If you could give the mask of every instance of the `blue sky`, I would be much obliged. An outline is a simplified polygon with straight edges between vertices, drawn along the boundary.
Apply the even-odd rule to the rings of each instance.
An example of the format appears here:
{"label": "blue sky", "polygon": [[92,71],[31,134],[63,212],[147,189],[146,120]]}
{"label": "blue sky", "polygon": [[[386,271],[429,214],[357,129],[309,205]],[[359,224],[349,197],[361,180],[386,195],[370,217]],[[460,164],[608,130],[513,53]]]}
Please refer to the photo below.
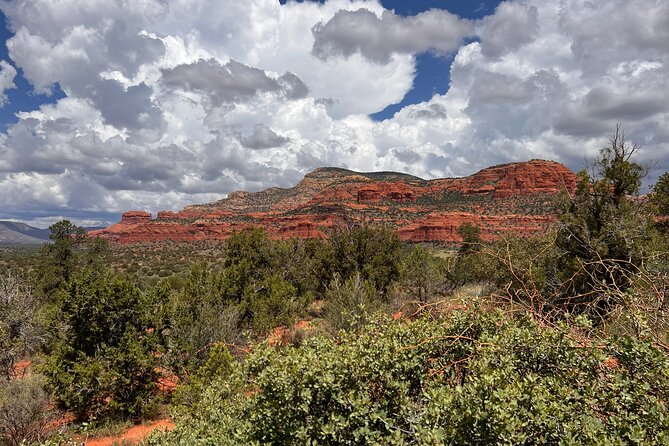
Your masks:
{"label": "blue sky", "polygon": [[317,167],[334,166],[363,171],[399,171],[425,178],[464,176],[493,164],[539,158],[559,161],[576,171],[605,144],[616,123],[623,123],[629,139],[641,145],[641,159],[656,162],[650,181],[669,167],[669,2],[665,0],[558,1],[532,0],[481,1],[477,0],[329,0],[280,3],[276,0],[145,0],[139,3],[107,0],[1,0],[0,49],[0,219],[13,219],[44,227],[63,217],[88,226],[111,224],[126,210],[178,210],[190,204],[213,202],[234,191],[292,186]]}
{"label": "blue sky", "polygon": [[[17,122],[16,113],[22,111],[29,111],[37,109],[41,105],[47,103],[54,103],[65,95],[56,85],[51,95],[41,94],[35,94],[32,87],[28,81],[23,77],[19,67],[18,74],[13,81],[17,88],[6,90],[7,102],[3,107],[0,107],[0,132],[6,131],[7,125],[13,123]],[[9,29],[4,15],[0,10],[0,22],[3,26],[0,29],[0,60],[11,61],[7,51],[6,41],[13,35]]]}
{"label": "blue sky", "polygon": [[[453,59],[453,55],[438,57],[429,52],[416,55],[416,74],[413,87],[399,103],[391,105],[379,112],[371,115],[374,120],[381,120],[389,118],[406,105],[420,103],[428,100],[435,94],[444,94],[448,91],[450,67]],[[387,9],[391,9],[404,16],[410,16],[434,8],[443,8],[462,17],[473,19],[478,19],[493,13],[500,0],[477,1],[473,0],[416,0],[412,1],[394,0],[381,1]]]}

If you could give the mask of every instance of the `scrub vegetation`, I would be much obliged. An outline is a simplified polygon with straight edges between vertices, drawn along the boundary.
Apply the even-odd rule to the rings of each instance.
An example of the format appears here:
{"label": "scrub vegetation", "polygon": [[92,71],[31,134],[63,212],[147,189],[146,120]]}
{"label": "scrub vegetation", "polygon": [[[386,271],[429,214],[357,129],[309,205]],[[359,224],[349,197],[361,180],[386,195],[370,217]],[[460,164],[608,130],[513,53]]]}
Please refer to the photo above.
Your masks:
{"label": "scrub vegetation", "polygon": [[[149,445],[178,445],[557,444],[669,444],[669,274],[668,241],[669,179],[663,174],[648,197],[638,195],[646,168],[635,160],[637,147],[628,143],[619,127],[596,161],[578,175],[577,191],[554,202],[559,218],[555,228],[540,237],[507,239],[484,243],[477,227],[467,223],[460,228],[461,245],[448,248],[405,244],[388,228],[356,227],[332,233],[327,240],[271,240],[261,228],[235,234],[223,244],[111,248],[102,240],[87,238],[82,229],[65,220],[50,227],[52,242],[32,253],[5,251],[0,286],[0,444],[72,444],[107,426],[171,415],[176,423],[174,430],[147,438]],[[72,422],[60,428],[65,413]]]}

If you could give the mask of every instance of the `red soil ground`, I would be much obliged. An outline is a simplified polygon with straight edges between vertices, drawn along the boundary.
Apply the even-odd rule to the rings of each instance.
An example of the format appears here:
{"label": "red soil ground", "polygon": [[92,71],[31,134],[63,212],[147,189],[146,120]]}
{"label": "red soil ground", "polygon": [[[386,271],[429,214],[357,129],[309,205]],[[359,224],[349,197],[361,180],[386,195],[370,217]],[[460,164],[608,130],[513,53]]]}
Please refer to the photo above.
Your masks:
{"label": "red soil ground", "polygon": [[174,423],[169,419],[162,419],[134,426],[128,429],[118,436],[110,437],[89,438],[85,442],[85,446],[111,446],[115,443],[119,445],[123,444],[124,441],[133,444],[137,444],[146,438],[152,433],[157,430],[165,431],[174,429]]}

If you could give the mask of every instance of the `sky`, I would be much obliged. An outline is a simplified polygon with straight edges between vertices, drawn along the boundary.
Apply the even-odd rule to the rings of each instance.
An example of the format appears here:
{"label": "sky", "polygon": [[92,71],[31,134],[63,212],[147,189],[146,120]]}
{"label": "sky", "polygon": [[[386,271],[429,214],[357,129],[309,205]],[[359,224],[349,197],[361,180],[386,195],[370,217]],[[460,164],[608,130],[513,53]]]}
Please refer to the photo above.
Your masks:
{"label": "sky", "polygon": [[0,217],[43,227],[64,218],[86,226],[113,224],[126,209],[177,210],[189,204],[213,202],[236,190],[256,191],[270,186],[291,187],[315,167],[334,166],[363,171],[400,171],[428,179],[469,175],[490,165],[540,158],[556,160],[577,171],[604,146],[617,123],[623,124],[628,140],[641,145],[640,161],[655,163],[648,182],[669,168],[669,3],[665,0],[413,0],[323,0],[319,1],[249,0],[0,0],[0,91]]}

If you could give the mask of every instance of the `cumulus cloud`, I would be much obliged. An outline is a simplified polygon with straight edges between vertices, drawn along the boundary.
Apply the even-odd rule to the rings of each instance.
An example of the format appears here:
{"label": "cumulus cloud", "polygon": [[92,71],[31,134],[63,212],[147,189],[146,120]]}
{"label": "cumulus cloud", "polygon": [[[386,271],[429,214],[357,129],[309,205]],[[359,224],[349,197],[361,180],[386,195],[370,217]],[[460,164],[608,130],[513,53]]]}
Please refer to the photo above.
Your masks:
{"label": "cumulus cloud", "polygon": [[152,100],[153,90],[143,82],[139,84],[125,88],[118,82],[114,80],[101,79],[91,83],[89,97],[100,112],[106,123],[120,129],[128,128],[133,129],[152,129],[163,125],[162,113]]}
{"label": "cumulus cloud", "polygon": [[13,81],[17,73],[15,68],[6,61],[1,59],[0,64],[0,107],[6,103],[7,99],[5,91],[16,87]]}
{"label": "cumulus cloud", "polygon": [[308,89],[298,77],[291,73],[287,73],[276,79],[269,76],[262,70],[242,64],[233,60],[224,65],[213,59],[208,60],[200,60],[191,64],[183,64],[170,69],[162,69],[162,80],[165,85],[186,90],[192,90],[203,93],[213,101],[214,105],[218,105],[247,100],[259,93],[268,92],[279,92],[292,99],[304,97],[308,93]]}
{"label": "cumulus cloud", "polygon": [[311,29],[315,39],[312,51],[314,55],[322,59],[338,56],[348,57],[358,52],[371,61],[384,64],[389,61],[393,53],[414,54],[430,50],[438,54],[444,54],[454,51],[466,37],[471,36],[473,32],[472,23],[444,10],[434,9],[409,17],[399,16],[389,11],[384,11],[380,17],[365,8],[354,11],[339,11],[326,23],[319,22]]}
{"label": "cumulus cloud", "polygon": [[538,33],[538,10],[536,6],[532,6],[519,2],[501,2],[494,14],[483,19],[479,25],[479,36],[481,40],[481,51],[486,57],[497,58],[532,41]]}
{"label": "cumulus cloud", "polygon": [[410,116],[415,119],[446,119],[448,116],[446,109],[443,105],[436,103],[432,103],[423,108],[417,108],[410,111]]}
{"label": "cumulus cloud", "polygon": [[262,124],[254,124],[253,131],[249,136],[240,135],[240,142],[244,147],[254,149],[265,149],[282,146],[290,140],[277,134],[269,128]]}
{"label": "cumulus cloud", "polygon": [[[29,0],[0,4],[14,35],[7,42],[11,63],[0,61],[0,92],[10,87],[19,68],[37,92],[50,92],[57,83],[66,96],[36,110],[18,113],[18,121],[0,134],[0,216],[45,222],[57,215],[80,221],[110,221],[126,209],[178,209],[188,204],[214,201],[235,190],[256,190],[271,186],[290,186],[315,167],[331,165],[360,170],[398,170],[425,178],[465,175],[492,164],[536,158],[557,159],[578,170],[585,156],[595,155],[617,123],[624,122],[630,139],[642,145],[644,157],[658,160],[659,170],[669,170],[669,5],[663,0],[613,1],[594,4],[587,0],[548,2],[538,0],[504,1],[491,16],[472,22],[437,9],[406,18],[384,10],[377,0],[338,0],[280,3],[273,0],[226,1],[216,0],[76,1]],[[380,123],[367,116],[401,100],[414,84],[416,53],[455,54],[447,93],[407,107]]]}

